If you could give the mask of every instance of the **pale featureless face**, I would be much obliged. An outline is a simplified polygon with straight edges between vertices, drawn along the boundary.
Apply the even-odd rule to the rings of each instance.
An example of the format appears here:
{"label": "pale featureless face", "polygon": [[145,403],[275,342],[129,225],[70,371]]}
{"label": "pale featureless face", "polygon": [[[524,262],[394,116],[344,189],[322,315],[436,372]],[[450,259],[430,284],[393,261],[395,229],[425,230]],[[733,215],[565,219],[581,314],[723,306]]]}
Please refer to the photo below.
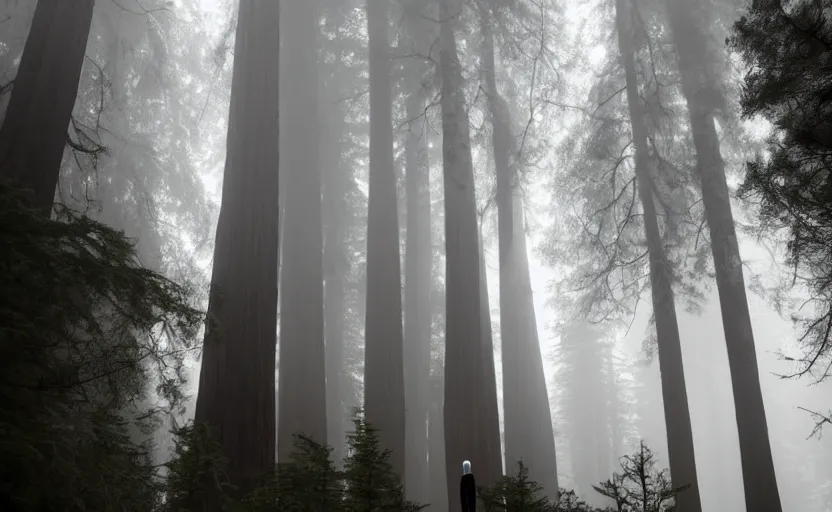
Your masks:
{"label": "pale featureless face", "polygon": [[467,461],[467,460],[463,462],[463,474],[467,474],[471,473],[471,465],[470,461]]}

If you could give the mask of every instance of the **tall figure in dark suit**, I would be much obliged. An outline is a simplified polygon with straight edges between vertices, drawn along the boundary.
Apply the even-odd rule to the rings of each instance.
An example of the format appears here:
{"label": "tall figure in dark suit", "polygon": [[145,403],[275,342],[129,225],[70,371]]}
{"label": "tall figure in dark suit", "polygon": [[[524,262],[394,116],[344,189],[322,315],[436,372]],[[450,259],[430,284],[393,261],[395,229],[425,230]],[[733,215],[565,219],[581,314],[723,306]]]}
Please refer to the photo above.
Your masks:
{"label": "tall figure in dark suit", "polygon": [[471,463],[467,460],[463,462],[463,474],[460,485],[461,508],[462,512],[476,512],[476,487],[474,475],[471,472]]}

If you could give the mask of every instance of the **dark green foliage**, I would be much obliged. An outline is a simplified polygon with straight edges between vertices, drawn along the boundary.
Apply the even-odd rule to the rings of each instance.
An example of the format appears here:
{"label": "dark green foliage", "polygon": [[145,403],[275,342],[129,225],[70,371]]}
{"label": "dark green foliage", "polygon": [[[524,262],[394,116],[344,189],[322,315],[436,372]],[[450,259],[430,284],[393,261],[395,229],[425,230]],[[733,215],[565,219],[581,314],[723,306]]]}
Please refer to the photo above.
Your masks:
{"label": "dark green foliage", "polygon": [[347,512],[415,512],[426,507],[406,501],[399,476],[394,474],[389,461],[390,455],[389,450],[381,450],[377,433],[359,414],[354,419],[354,430],[348,437],[348,454],[344,462],[345,497],[342,511]]}
{"label": "dark green foliage", "polygon": [[21,410],[4,410],[0,422],[3,440],[0,444],[0,455],[4,467],[0,470],[3,486],[0,490],[0,509],[20,511],[63,510],[141,511],[153,509],[158,502],[158,485],[155,479],[155,471],[150,461],[150,446],[134,445],[127,435],[127,423],[117,414],[104,407],[89,409],[76,416],[71,416],[49,399],[49,409],[26,418]]}
{"label": "dark green foliage", "polygon": [[554,510],[557,512],[598,512],[596,509],[587,504],[582,499],[581,501],[573,490],[559,492],[559,500]]}
{"label": "dark green foliage", "polygon": [[121,233],[64,208],[57,208],[59,220],[52,220],[26,207],[26,199],[4,183],[0,183],[0,422],[0,483],[0,510],[111,510],[146,511],[155,509],[159,495],[155,471],[149,460],[150,447],[129,440],[127,415],[144,396],[150,383],[156,383],[168,409],[180,401],[182,353],[190,347],[202,316],[188,305],[188,290],[137,264],[132,244]]}
{"label": "dark green foliage", "polygon": [[587,504],[578,497],[573,490],[561,490],[557,504],[553,504],[544,496],[540,496],[541,486],[528,478],[527,469],[520,462],[516,475],[503,477],[500,481],[488,487],[479,489],[479,496],[485,512],[610,512],[672,512],[674,498],[677,493],[685,491],[685,487],[674,488],[669,479],[668,470],[655,470],[655,455],[642,441],[639,451],[621,459],[621,473],[616,473],[611,478],[597,486],[593,486],[596,491],[616,503],[616,508],[598,509]]}
{"label": "dark green foliage", "polygon": [[669,512],[673,510],[673,504],[675,495],[680,492],[684,492],[685,487],[675,488],[671,484],[668,470],[655,470],[655,455],[642,441],[639,450],[633,454],[623,457],[621,461],[622,473],[616,473],[609,479],[597,486],[593,486],[596,491],[614,501],[618,512]]}
{"label": "dark green foliage", "polygon": [[587,504],[577,496],[573,490],[564,490],[559,493],[559,498],[556,504],[550,502],[548,498],[540,495],[542,487],[537,483],[528,479],[528,469],[520,461],[516,475],[512,476],[505,476],[499,481],[488,487],[478,489],[484,512],[602,512]]}
{"label": "dark green foliage", "polygon": [[166,465],[169,470],[167,479],[165,512],[206,511],[245,512],[416,512],[426,507],[405,500],[400,478],[392,472],[389,460],[389,451],[380,449],[376,430],[367,424],[360,415],[354,418],[355,431],[348,438],[348,455],[344,462],[344,471],[337,471],[331,457],[332,449],[301,435],[295,435],[295,451],[290,462],[278,465],[274,473],[265,476],[262,484],[239,503],[229,497],[233,492],[224,470],[227,461],[222,455],[220,446],[203,425],[189,425],[174,432],[176,439],[176,448],[173,460]]}
{"label": "dark green foliage", "polygon": [[323,446],[304,436],[295,435],[295,451],[290,462],[278,465],[276,473],[267,477],[264,484],[245,499],[248,511],[259,512],[279,511],[284,512],[325,512],[339,510],[343,499],[343,482],[330,457],[332,450],[329,446]]}
{"label": "dark green foliage", "polygon": [[528,469],[519,461],[517,474],[513,476],[505,476],[491,486],[479,489],[479,496],[485,512],[497,512],[501,511],[512,512],[558,512],[557,508],[544,496],[538,495],[543,488],[537,483],[528,479]]}
{"label": "dark green foliage", "polygon": [[775,131],[769,142],[769,154],[748,164],[748,172],[739,193],[746,198],[759,200],[764,228],[785,228],[789,229],[788,250],[795,279],[802,282],[812,293],[807,315],[796,319],[805,328],[802,340],[808,349],[806,371],[821,358],[829,354],[832,329],[832,13],[826,0],[754,0],[747,14],[735,24],[735,31],[729,42],[745,59],[752,69],[745,77],[742,99],[743,114],[747,117],[761,115],[773,123]]}
{"label": "dark green foliage", "polygon": [[170,512],[193,512],[223,510],[221,511],[241,510],[230,496],[235,488],[229,483],[225,468],[228,460],[222,455],[222,447],[205,424],[189,424],[173,431],[175,445],[174,456],[170,462],[166,464],[168,471],[165,490],[165,503],[163,510]]}

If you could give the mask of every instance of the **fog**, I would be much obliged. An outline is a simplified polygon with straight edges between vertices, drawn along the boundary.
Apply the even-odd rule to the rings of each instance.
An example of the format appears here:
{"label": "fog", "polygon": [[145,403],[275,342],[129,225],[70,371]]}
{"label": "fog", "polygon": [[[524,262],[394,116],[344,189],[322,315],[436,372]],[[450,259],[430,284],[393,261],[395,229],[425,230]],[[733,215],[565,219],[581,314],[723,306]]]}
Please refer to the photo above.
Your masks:
{"label": "fog", "polygon": [[[297,433],[330,448],[335,469],[359,449],[349,439],[357,411],[374,427],[405,496],[439,511],[460,510],[456,491],[464,459],[484,486],[516,472],[520,460],[551,501],[568,489],[599,511],[617,504],[593,488],[621,471],[621,459],[648,445],[675,486],[693,485],[677,495],[678,512],[832,512],[832,461],[828,333],[805,338],[807,322],[827,314],[824,292],[805,276],[829,268],[811,257],[795,261],[789,230],[773,223],[757,198],[741,194],[749,161],[770,162],[778,131],[765,115],[746,116],[750,66],[726,40],[750,7],[740,0],[303,0],[197,0],[82,0],[60,31],[62,0],[1,0],[0,13],[0,175],[13,181],[50,163],[30,155],[52,151],[34,138],[50,139],[36,120],[52,116],[60,157],[54,201],[123,232],[135,245],[137,263],[187,288],[187,302],[205,314],[193,346],[164,345],[184,366],[174,377],[151,357],[140,363],[144,391],[116,409],[137,425],[153,415],[153,423],[126,430],[131,443],[154,442],[148,454],[157,466],[181,458],[174,429],[195,423],[214,426],[227,461],[229,482],[249,493],[263,473],[292,460]],[[42,83],[74,83],[59,47],[87,40],[65,142],[60,104]],[[24,74],[39,45],[53,48]],[[14,107],[31,84],[33,106]],[[168,488],[158,506],[175,502]],[[828,7],[817,10],[832,25]]]}

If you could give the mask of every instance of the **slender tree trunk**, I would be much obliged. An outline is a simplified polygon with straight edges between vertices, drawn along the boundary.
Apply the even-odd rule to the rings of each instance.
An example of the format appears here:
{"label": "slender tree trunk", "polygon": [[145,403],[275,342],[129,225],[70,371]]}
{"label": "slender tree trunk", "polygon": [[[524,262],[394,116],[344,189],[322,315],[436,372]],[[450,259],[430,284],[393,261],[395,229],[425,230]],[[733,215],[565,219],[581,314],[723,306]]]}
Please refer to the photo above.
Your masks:
{"label": "slender tree trunk", "polygon": [[[444,438],[443,397],[444,382],[440,370],[439,374],[433,374],[429,383],[430,402],[428,416],[428,423],[429,433],[428,437],[429,447],[429,477],[430,497],[427,501],[431,511],[444,512],[456,509],[449,509],[447,498],[448,494],[446,466],[446,458]],[[453,502],[452,506],[457,505]]]}
{"label": "slender tree trunk", "polygon": [[604,373],[604,346],[601,332],[584,322],[577,322],[564,328],[561,333],[560,346],[565,371],[569,376],[565,390],[567,399],[563,412],[567,421],[567,441],[570,451],[570,458],[576,491],[583,495],[588,503],[599,505],[606,503],[591,487],[610,476],[608,464],[611,450],[607,419],[608,389]]}
{"label": "slender tree trunk", "polygon": [[277,60],[279,9],[271,0],[240,0],[222,200],[217,230],[208,314],[195,420],[215,429],[229,462],[228,475],[241,494],[252,489],[257,479],[275,466],[275,346],[277,305],[278,217],[278,108],[278,64]]}
{"label": "slender tree trunk", "polygon": [[[480,409],[485,419],[480,428],[482,429],[484,449],[492,457],[496,457],[496,465],[485,467],[494,473],[478,472],[479,477],[491,481],[499,479],[502,474],[502,457],[501,436],[499,420],[499,410],[497,394],[490,302],[488,293],[487,272],[481,227],[481,224],[478,228],[481,315],[482,341],[482,349],[481,353],[483,369],[483,377],[480,390]],[[509,474],[513,468],[509,468]],[[498,467],[499,471],[493,469]]]}
{"label": "slender tree trunk", "polygon": [[[4,18],[2,40],[4,47],[4,52],[0,59],[0,87],[6,86],[13,82],[18,71],[22,54],[32,23],[38,2],[18,2],[4,2]],[[3,101],[8,99],[8,94],[3,94],[0,98],[0,123],[2,123]]]}
{"label": "slender tree trunk", "polygon": [[703,31],[705,4],[690,0],[668,0],[668,17],[677,55],[683,93],[686,97],[701,183],[703,203],[708,223],[733,390],[747,510],[757,512],[780,512],[782,508],[770,445],[764,404],[760,383],[754,339],[744,282],[741,259],[720,146],[714,122],[719,86],[714,82],[708,56],[720,51],[709,47],[708,37]]}
{"label": "slender tree trunk", "polygon": [[642,204],[645,234],[647,241],[650,270],[652,301],[656,322],[659,362],[670,468],[672,480],[676,487],[690,486],[676,498],[678,512],[698,512],[702,510],[699,489],[679,330],[676,315],[671,273],[660,233],[654,200],[647,141],[647,133],[639,93],[635,60],[634,21],[630,0],[617,0],[616,11],[619,39],[619,46],[625,71],[629,112],[636,155],[636,173],[639,196]]}
{"label": "slender tree trunk", "polygon": [[0,133],[0,175],[33,193],[32,205],[47,215],[51,212],[62,159],[68,137],[67,132],[76,98],[93,14],[94,0],[38,0],[30,32],[25,44],[20,64]]}
{"label": "slender tree trunk", "polygon": [[294,434],[304,434],[319,443],[326,443],[327,435],[324,339],[322,256],[323,249],[321,187],[321,174],[319,164],[317,35],[318,31],[317,2],[313,0],[300,2],[283,0],[283,24],[284,85],[280,92],[285,95],[282,168],[286,174],[285,248],[283,253],[280,348],[278,454],[280,463],[287,461],[294,450]]}
{"label": "slender tree trunk", "polygon": [[428,484],[428,434],[427,427],[429,398],[431,323],[432,247],[430,217],[430,181],[427,149],[428,129],[423,116],[425,100],[420,81],[421,67],[414,70],[409,79],[412,89],[405,100],[408,125],[405,143],[405,151],[407,216],[405,259],[404,324],[404,364],[407,444],[406,451],[405,487],[408,499],[422,503],[428,503],[430,498]]}
{"label": "slender tree trunk", "polygon": [[454,0],[444,0],[442,8],[440,34],[442,92],[441,99],[443,134],[443,164],[445,199],[446,288],[446,336],[444,414],[448,502],[452,511],[459,505],[458,486],[462,460],[470,460],[479,485],[490,485],[502,472],[500,453],[488,444],[488,435],[498,418],[488,416],[481,406],[484,386],[496,386],[494,381],[487,383],[483,359],[480,289],[479,247],[475,190],[468,119],[462,86],[462,78],[453,25],[460,12],[461,2]]}
{"label": "slender tree trunk", "polygon": [[341,154],[343,147],[340,140],[345,129],[344,113],[335,100],[334,85],[329,85],[326,89],[327,106],[322,113],[320,127],[322,131],[321,144],[324,247],[323,254],[325,350],[326,362],[327,426],[327,442],[333,450],[333,459],[338,466],[344,458],[346,435],[348,428],[345,404],[350,391],[345,387],[345,343],[346,289],[348,273],[350,268],[346,252],[346,238],[348,203],[348,193],[345,181],[353,176],[341,163]]}
{"label": "slender tree trunk", "polygon": [[[329,446],[333,449],[332,458],[339,468],[346,455],[346,435],[351,428],[347,411],[347,404],[355,393],[346,363],[345,348],[347,325],[347,288],[351,264],[348,256],[347,233],[351,218],[350,192],[354,178],[352,170],[342,157],[344,153],[344,138],[348,130],[344,105],[340,100],[340,66],[343,56],[343,48],[336,44],[331,49],[335,56],[332,64],[322,58],[318,60],[322,75],[319,80],[319,90],[325,106],[319,113],[321,134],[319,147],[322,166],[322,208],[324,241],[323,256],[325,347],[326,367],[327,421],[327,437]],[[324,14],[337,16],[341,13],[334,9]]]}
{"label": "slender tree trunk", "polygon": [[489,7],[484,5],[481,10],[481,24],[483,36],[483,80],[488,98],[493,127],[492,138],[496,173],[500,272],[500,317],[502,348],[505,441],[507,471],[512,472],[518,461],[522,460],[528,469],[530,478],[542,486],[544,494],[556,497],[558,492],[556,453],[549,401],[539,343],[525,240],[525,229],[514,165],[511,160],[516,149],[508,105],[499,93],[496,84],[494,46]]}
{"label": "slender tree trunk", "polygon": [[405,454],[405,423],[401,281],[397,200],[397,179],[394,166],[392,124],[392,93],[390,56],[388,44],[388,0],[367,0],[368,18],[370,93],[370,163],[367,247],[367,296],[365,338],[365,413],[368,422],[378,428],[381,448],[391,450],[391,465],[396,474],[403,477]]}
{"label": "slender tree trunk", "polygon": [[611,453],[608,453],[605,473],[609,475],[615,470],[619,457],[623,456],[622,450],[623,438],[621,420],[622,407],[619,392],[619,384],[617,376],[612,347],[608,347],[605,368],[607,373],[609,396],[608,421],[610,427],[611,449]]}
{"label": "slender tree trunk", "polygon": [[[279,176],[279,186],[280,190],[279,209],[278,248],[278,269],[277,273],[278,277],[277,285],[279,290],[282,286],[284,242],[285,226],[285,172]],[[275,422],[276,428],[279,424],[280,419],[279,398],[279,383],[280,363],[279,359],[280,335],[280,312],[282,308],[281,300],[279,295],[277,304],[278,310],[277,319],[275,361],[275,365],[276,373],[274,377],[275,385]],[[280,108],[280,112],[284,111],[283,106],[283,100],[279,100]],[[275,442],[275,460],[277,460],[277,442]],[[283,147],[279,142],[279,150],[282,151]],[[279,122],[282,130],[282,121]]]}

